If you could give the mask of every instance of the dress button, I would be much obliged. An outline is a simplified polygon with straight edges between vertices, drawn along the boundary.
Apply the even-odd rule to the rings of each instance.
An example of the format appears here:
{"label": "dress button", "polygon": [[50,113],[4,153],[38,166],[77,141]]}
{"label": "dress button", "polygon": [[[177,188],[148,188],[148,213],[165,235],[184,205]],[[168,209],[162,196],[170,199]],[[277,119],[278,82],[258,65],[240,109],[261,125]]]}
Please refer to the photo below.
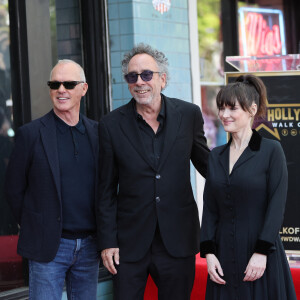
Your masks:
{"label": "dress button", "polygon": [[234,223],[234,219],[232,219],[232,223]]}
{"label": "dress button", "polygon": [[160,174],[156,174],[155,178],[156,176],[156,179],[160,179],[161,177],[161,175]]}
{"label": "dress button", "polygon": [[155,199],[158,204],[160,201],[160,197],[157,196]]}
{"label": "dress button", "polygon": [[234,236],[234,233],[232,232],[229,234],[232,236]]}
{"label": "dress button", "polygon": [[60,216],[59,218],[58,216],[57,221],[60,222],[61,220]]}
{"label": "dress button", "polygon": [[230,197],[230,194],[227,194],[227,199],[230,199],[231,195]]}

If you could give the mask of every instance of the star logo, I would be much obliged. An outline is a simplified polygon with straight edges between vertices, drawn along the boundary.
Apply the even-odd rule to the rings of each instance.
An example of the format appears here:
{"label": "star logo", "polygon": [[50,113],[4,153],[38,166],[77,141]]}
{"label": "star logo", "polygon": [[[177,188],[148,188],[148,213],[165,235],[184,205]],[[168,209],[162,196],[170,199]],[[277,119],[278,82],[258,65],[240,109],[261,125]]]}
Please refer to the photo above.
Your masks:
{"label": "star logo", "polygon": [[300,103],[292,103],[286,104],[288,103],[280,104],[270,104],[267,100],[267,115],[265,119],[261,120],[255,121],[253,128],[255,128],[257,132],[258,131],[263,129],[265,130],[275,137],[276,139],[281,140],[278,129],[273,127],[272,121],[268,121],[268,111],[273,108],[276,109],[288,108],[290,109],[296,107],[300,107]]}

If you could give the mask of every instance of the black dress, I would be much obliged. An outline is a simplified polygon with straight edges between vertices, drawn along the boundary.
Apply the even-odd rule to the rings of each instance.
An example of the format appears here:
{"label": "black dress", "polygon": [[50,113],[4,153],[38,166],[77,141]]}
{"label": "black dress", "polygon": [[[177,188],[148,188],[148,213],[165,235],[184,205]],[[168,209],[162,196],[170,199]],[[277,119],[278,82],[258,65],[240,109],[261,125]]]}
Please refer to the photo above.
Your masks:
{"label": "black dress", "polygon": [[[283,246],[279,235],[279,231],[283,220],[287,190],[287,171],[285,157],[279,142],[263,138],[254,130],[249,144],[235,164],[229,176],[229,148],[231,141],[226,145],[213,149],[209,157],[208,171],[204,194],[204,204],[201,231],[201,240],[200,253],[203,258],[208,253],[214,253],[219,260],[224,273],[225,286],[214,283],[208,276],[206,294],[206,300],[297,300],[290,271]],[[267,254],[267,265],[264,275],[258,280],[251,282],[243,282],[244,272],[251,257],[254,252]]]}

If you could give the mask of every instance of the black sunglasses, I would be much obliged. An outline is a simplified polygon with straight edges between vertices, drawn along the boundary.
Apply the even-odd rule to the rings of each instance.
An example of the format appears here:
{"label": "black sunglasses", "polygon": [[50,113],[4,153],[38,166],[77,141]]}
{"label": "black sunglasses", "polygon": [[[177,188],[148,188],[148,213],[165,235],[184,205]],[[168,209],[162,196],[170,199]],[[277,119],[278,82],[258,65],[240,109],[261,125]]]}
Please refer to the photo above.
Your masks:
{"label": "black sunglasses", "polygon": [[127,82],[127,83],[132,84],[137,82],[138,78],[138,76],[140,76],[142,80],[146,82],[151,80],[153,78],[153,74],[155,73],[159,73],[161,72],[156,72],[148,70],[146,70],[141,73],[131,72],[125,75],[124,77]]}
{"label": "black sunglasses", "polygon": [[56,90],[60,88],[61,84],[66,88],[64,89],[69,89],[67,90],[73,89],[80,83],[84,83],[84,81],[66,81],[62,82],[56,81],[48,81],[47,84],[50,88],[51,89]]}

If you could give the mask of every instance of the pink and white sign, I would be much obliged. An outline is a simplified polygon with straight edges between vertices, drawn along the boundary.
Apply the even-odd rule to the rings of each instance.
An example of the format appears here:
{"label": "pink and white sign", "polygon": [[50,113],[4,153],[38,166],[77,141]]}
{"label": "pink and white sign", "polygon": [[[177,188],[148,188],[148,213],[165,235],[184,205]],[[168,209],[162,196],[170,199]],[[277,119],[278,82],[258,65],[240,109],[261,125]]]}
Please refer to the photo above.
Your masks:
{"label": "pink and white sign", "polygon": [[282,11],[277,9],[271,9],[248,7],[241,7],[239,10],[239,29],[240,51],[240,56],[259,56],[286,55],[284,23]]}
{"label": "pink and white sign", "polygon": [[171,5],[171,0],[153,0],[152,3],[154,8],[162,14],[166,12],[170,9]]}

